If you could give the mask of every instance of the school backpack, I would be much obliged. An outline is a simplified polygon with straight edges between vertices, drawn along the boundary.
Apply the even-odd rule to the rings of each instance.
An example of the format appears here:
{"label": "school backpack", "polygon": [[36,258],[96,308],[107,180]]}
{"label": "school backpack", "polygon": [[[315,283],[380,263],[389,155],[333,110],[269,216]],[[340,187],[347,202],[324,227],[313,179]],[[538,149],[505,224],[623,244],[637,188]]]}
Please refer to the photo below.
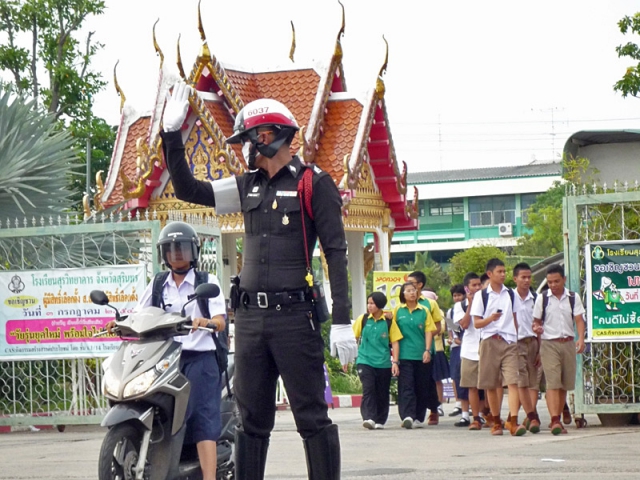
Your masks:
{"label": "school backpack", "polygon": [[[487,305],[489,293],[486,288],[481,289],[481,297],[483,305],[483,316],[486,312]],[[514,291],[510,288],[507,288],[508,293],[510,297],[511,301],[512,308],[513,308],[515,301],[515,295]]]}
{"label": "school backpack", "polygon": [[[228,347],[228,333],[229,325],[227,324],[225,330],[218,333],[213,333],[212,338],[216,348],[215,352],[220,375],[225,372],[227,389],[229,389],[228,371],[227,373],[229,348]],[[153,282],[151,301],[152,306],[164,309],[165,305],[162,293],[166,281],[171,271],[165,271],[155,275]],[[198,298],[196,301],[203,317],[208,319],[211,318],[209,307],[208,299],[202,298]],[[195,278],[194,289],[201,284],[208,283],[209,273],[194,270]]]}
{"label": "school backpack", "polygon": [[[362,333],[366,325],[369,316],[366,314],[362,314],[359,320],[361,323],[361,334],[359,339],[358,340],[358,344],[359,346],[362,341]],[[388,332],[389,343],[391,346],[390,335],[390,331],[392,323],[392,319],[385,318],[387,324]]]}
{"label": "school backpack", "polygon": [[[544,324],[546,317],[546,312],[550,297],[548,295],[546,291],[543,295],[542,312],[542,316],[541,320]],[[569,291],[568,296],[571,309],[572,320],[574,316],[575,300],[576,302],[575,292]]]}

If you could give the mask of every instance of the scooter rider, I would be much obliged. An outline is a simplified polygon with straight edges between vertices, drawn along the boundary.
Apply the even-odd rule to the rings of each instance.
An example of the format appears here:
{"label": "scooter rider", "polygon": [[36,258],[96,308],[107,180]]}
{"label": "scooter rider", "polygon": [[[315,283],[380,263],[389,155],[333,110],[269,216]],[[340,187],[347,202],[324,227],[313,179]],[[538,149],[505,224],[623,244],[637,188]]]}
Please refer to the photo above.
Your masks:
{"label": "scooter rider", "polygon": [[[191,388],[185,420],[187,426],[185,444],[196,444],[204,480],[215,480],[217,459],[216,450],[216,442],[221,432],[220,405],[222,384],[215,354],[215,346],[211,333],[196,328],[209,326],[218,331],[225,331],[226,306],[223,296],[219,296],[208,300],[211,319],[204,318],[196,301],[186,306],[186,314],[192,317],[193,330],[187,335],[177,336],[173,339],[183,344],[181,356],[181,371],[189,380]],[[164,284],[162,294],[165,310],[169,312],[180,312],[182,307],[195,290],[195,272],[199,255],[200,243],[195,230],[188,224],[181,222],[173,222],[164,227],[160,234],[157,246],[159,256],[171,272]],[[152,306],[152,292],[153,282],[150,282],[142,296],[136,309]],[[209,275],[209,282],[219,285],[215,276]],[[116,322],[112,321],[107,324],[107,328],[110,332]]]}
{"label": "scooter rider", "polygon": [[319,324],[311,314],[312,306],[308,283],[304,236],[306,232],[309,257],[318,237],[328,263],[333,305],[333,324],[331,330],[332,352],[337,352],[343,366],[353,361],[358,351],[350,322],[346,260],[346,245],[339,192],[331,177],[317,167],[313,167],[311,207],[314,219],[302,211],[297,188],[306,168],[299,158],[290,154],[290,144],[299,128],[291,112],[279,101],[263,99],[249,103],[237,114],[233,134],[226,143],[243,143],[242,151],[250,171],[242,175],[210,182],[195,180],[186,160],[181,130],[186,118],[190,89],[182,83],[177,83],[165,107],[163,141],[165,157],[177,197],[188,202],[215,207],[217,214],[243,212],[245,228],[244,262],[240,283],[242,301],[235,318],[235,388],[243,426],[236,437],[236,479],[263,479],[270,434],[275,422],[275,396],[278,374],[283,378],[298,430],[303,439],[310,479],[334,480],[340,478],[340,446],[337,426],[330,421],[324,396],[324,347]]}

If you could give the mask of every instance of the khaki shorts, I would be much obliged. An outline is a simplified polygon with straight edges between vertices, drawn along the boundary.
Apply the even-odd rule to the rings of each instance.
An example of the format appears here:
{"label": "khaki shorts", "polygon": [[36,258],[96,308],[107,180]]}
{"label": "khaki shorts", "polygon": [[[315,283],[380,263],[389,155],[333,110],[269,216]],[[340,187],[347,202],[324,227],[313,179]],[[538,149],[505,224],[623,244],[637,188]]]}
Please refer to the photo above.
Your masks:
{"label": "khaki shorts", "polygon": [[573,340],[561,342],[550,340],[542,340],[540,352],[543,367],[546,379],[546,386],[547,390],[556,390],[561,389],[566,391],[575,390],[576,364],[576,355],[575,344]]}
{"label": "khaki shorts", "polygon": [[529,337],[518,341],[519,376],[518,377],[518,387],[539,390],[540,381],[542,373],[540,366],[536,367],[535,364],[538,351],[538,344],[535,337]]}
{"label": "khaki shorts", "polygon": [[461,361],[461,371],[460,386],[466,388],[477,388],[478,382],[478,361],[462,358]]}
{"label": "khaki shorts", "polygon": [[518,385],[518,373],[519,369],[518,352],[518,343],[509,344],[501,338],[490,337],[481,341],[479,352],[480,358],[478,376],[478,388],[487,390],[500,388],[503,386],[514,385]]}

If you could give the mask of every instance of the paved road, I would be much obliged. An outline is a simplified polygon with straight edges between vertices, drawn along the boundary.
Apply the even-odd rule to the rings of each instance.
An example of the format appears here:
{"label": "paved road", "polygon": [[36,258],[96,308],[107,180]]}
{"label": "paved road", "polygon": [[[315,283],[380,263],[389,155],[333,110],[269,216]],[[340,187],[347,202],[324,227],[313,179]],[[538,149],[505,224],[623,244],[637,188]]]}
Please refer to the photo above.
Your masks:
{"label": "paved road", "polygon": [[[343,450],[343,479],[417,479],[504,478],[517,475],[519,479],[534,479],[552,476],[563,480],[612,478],[619,479],[640,479],[638,455],[640,448],[640,427],[605,428],[600,425],[596,416],[587,416],[589,428],[578,430],[571,424],[568,435],[554,437],[546,430],[537,435],[491,437],[488,431],[472,432],[453,426],[455,419],[442,416],[440,426],[408,431],[400,428],[396,411],[393,406],[387,429],[380,431],[368,431],[362,428],[358,409],[345,408],[332,410],[331,417],[340,425]],[[0,434],[0,479],[23,480],[31,479],[48,480],[78,479],[91,480],[97,477],[97,458],[104,431],[97,427],[73,427],[62,433],[51,431]],[[306,475],[304,453],[290,412],[281,410],[278,414],[267,466],[267,479],[305,479]],[[445,405],[445,412],[452,411],[453,405]],[[548,417],[543,417],[543,424],[548,423]]]}

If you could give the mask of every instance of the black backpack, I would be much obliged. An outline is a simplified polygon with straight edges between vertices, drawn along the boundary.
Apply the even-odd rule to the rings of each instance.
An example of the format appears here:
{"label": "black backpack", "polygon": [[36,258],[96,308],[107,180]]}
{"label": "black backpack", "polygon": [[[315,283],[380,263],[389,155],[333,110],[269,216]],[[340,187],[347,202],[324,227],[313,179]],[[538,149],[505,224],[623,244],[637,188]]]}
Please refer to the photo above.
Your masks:
{"label": "black backpack", "polygon": [[[542,315],[541,321],[544,323],[546,319],[546,313],[547,307],[549,303],[549,297],[546,291],[543,295],[542,311]],[[575,303],[576,299],[575,296],[575,292],[569,291],[568,296],[571,309],[572,318],[573,320],[574,314]]]}
{"label": "black backpack", "polygon": [[[361,324],[361,332],[360,337],[358,341],[359,346],[362,341],[362,333],[365,327],[369,317],[367,314],[363,314],[360,318]],[[392,319],[385,318],[387,325],[388,331],[389,345],[391,349],[390,331],[392,323]]]}
{"label": "black backpack", "polygon": [[[215,351],[220,375],[224,372],[226,376],[227,389],[229,388],[227,371],[229,350],[228,345],[228,332],[229,326],[227,323],[225,331],[211,334],[216,347]],[[154,278],[153,283],[151,299],[152,306],[164,309],[165,307],[162,292],[165,283],[170,271],[157,273]],[[204,318],[211,318],[209,309],[208,300],[203,298],[198,298],[196,301],[201,312]],[[202,272],[195,270],[195,281],[194,288],[203,283],[208,283],[208,272]]]}
{"label": "black backpack", "polygon": [[[489,293],[486,288],[481,289],[481,296],[483,304],[483,316],[486,312],[487,305]],[[513,290],[509,288],[507,288],[507,290],[511,300],[512,308],[512,310],[514,305],[515,299],[515,294]]]}

